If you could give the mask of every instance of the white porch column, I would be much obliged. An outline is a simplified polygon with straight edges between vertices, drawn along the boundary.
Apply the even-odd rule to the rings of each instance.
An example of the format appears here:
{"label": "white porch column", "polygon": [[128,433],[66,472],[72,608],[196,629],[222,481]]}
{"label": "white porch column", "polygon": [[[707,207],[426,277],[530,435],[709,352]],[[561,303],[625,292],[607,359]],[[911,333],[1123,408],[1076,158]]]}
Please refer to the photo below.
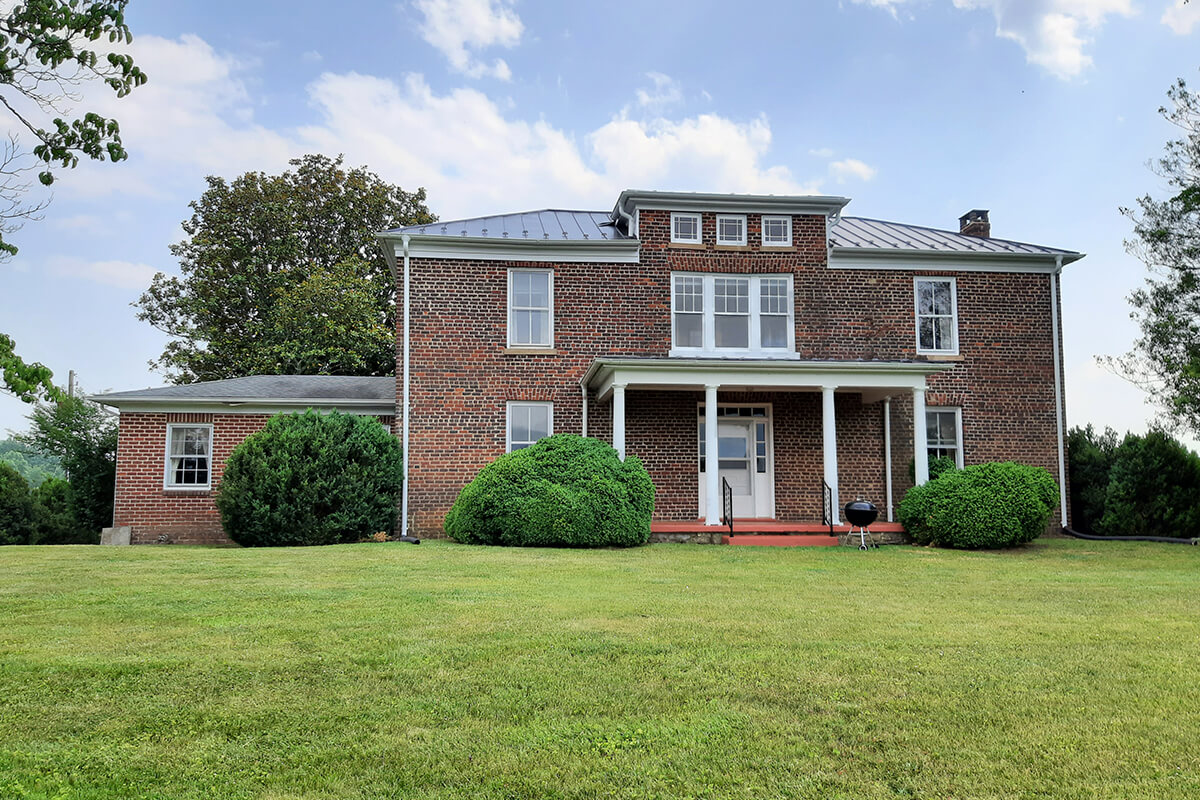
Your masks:
{"label": "white porch column", "polygon": [[885,468],[886,506],[886,514],[888,523],[893,521],[893,498],[891,444],[890,411],[891,396],[884,398],[883,403],[884,449]]}
{"label": "white porch column", "polygon": [[706,485],[706,508],[705,525],[721,525],[722,499],[719,472],[717,398],[718,385],[705,385],[705,429]]}
{"label": "white porch column", "polygon": [[822,386],[824,480],[831,488],[831,517],[834,524],[840,524],[836,432],[834,387],[830,386]]}
{"label": "white porch column", "polygon": [[618,452],[620,458],[624,461],[626,454],[625,431],[625,384],[613,384],[612,411],[612,424],[613,446]]}
{"label": "white porch column", "polygon": [[928,453],[926,412],[924,388],[913,388],[914,435],[914,461],[915,483],[920,486],[928,482]]}

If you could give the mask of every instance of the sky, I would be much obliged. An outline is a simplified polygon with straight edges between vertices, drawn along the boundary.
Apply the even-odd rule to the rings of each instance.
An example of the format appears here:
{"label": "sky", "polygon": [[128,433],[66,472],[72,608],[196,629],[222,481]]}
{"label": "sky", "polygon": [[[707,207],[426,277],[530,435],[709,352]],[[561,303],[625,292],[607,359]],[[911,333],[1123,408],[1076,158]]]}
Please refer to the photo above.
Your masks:
{"label": "sky", "polygon": [[[617,5],[506,0],[342,1],[336,5],[259,0],[131,0],[126,19],[136,38],[129,50],[150,81],[123,99],[101,86],[85,86],[71,108],[117,118],[129,158],[121,163],[85,163],[59,174],[43,217],[8,237],[21,251],[0,268],[0,330],[15,338],[20,356],[49,365],[61,384],[73,368],[86,391],[127,390],[165,384],[148,366],[167,338],[137,318],[134,303],[157,271],[179,274],[169,250],[210,174],[232,178],[247,171],[282,172],[290,159],[308,153],[340,154],[406,189],[427,188],[429,209],[443,219],[544,208],[611,209],[621,189],[840,195],[851,198],[846,214],[951,229],[970,208],[990,209],[993,236],[1082,251],[1089,256],[1065,269],[1062,281],[1067,423],[1143,431],[1156,414],[1140,390],[1098,365],[1095,357],[1126,353],[1138,335],[1125,297],[1144,282],[1145,267],[1123,249],[1132,225],[1119,211],[1145,193],[1163,197],[1167,187],[1147,166],[1177,132],[1157,114],[1169,86],[1181,76],[1200,86],[1200,1],[1164,0],[819,0],[733,4],[698,0]],[[25,429],[28,406],[0,394],[0,432]]]}

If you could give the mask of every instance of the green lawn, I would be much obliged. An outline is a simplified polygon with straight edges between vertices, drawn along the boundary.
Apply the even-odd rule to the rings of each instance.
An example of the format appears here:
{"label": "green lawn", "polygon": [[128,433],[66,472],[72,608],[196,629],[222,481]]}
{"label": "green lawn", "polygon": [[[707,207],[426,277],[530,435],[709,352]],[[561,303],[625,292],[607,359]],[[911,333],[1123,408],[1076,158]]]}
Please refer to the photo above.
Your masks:
{"label": "green lawn", "polygon": [[1044,540],[1015,553],[967,553],[895,546],[870,553],[835,548],[774,549],[661,545],[629,551],[555,551],[476,548],[438,542],[260,550],[78,547],[0,548],[0,798],[225,798],[656,798],[1200,798],[1200,547]]}

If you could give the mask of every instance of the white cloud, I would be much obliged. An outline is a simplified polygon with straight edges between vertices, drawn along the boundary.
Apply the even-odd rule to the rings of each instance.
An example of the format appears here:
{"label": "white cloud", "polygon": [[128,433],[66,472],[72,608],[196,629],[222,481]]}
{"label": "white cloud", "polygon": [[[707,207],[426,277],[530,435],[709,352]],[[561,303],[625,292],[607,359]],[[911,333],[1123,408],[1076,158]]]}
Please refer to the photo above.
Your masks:
{"label": "white cloud", "polygon": [[414,0],[414,7],[425,16],[420,31],[425,41],[440,51],[448,60],[453,69],[472,78],[490,76],[505,81],[511,80],[511,71],[504,59],[497,59],[490,65],[476,58],[473,51],[494,46],[512,48],[519,43],[524,27],[510,0]]}
{"label": "white cloud", "polygon": [[681,102],[683,98],[681,85],[669,76],[658,72],[647,72],[646,77],[650,79],[654,85],[652,89],[639,88],[636,92],[636,96],[638,105],[646,108],[657,109],[675,105]]}
{"label": "white cloud", "polygon": [[1161,22],[1171,28],[1174,33],[1180,35],[1189,35],[1195,25],[1200,22],[1200,0],[1193,0],[1189,3],[1185,3],[1185,0],[1175,0],[1175,4],[1167,8],[1161,18]]}
{"label": "white cloud", "polygon": [[854,178],[864,181],[869,181],[877,174],[877,170],[861,160],[850,158],[832,162],[829,166],[830,172],[836,177],[839,183],[845,183],[847,179]]}
{"label": "white cloud", "polygon": [[53,256],[47,260],[47,266],[52,273],[60,276],[85,279],[98,283],[120,288],[144,290],[160,270],[145,264],[118,260],[92,261],[70,256]]}
{"label": "white cloud", "polygon": [[815,148],[808,150],[809,154],[817,157],[826,159],[831,158],[834,154],[834,150],[827,147],[820,148]]}
{"label": "white cloud", "polygon": [[[1038,65],[1059,78],[1066,79],[1077,77],[1093,63],[1085,48],[1091,41],[1090,35],[1101,28],[1110,16],[1132,16],[1135,12],[1132,0],[951,0],[956,8],[966,10],[990,10],[996,20],[996,36],[1014,41],[1024,49],[1027,62]],[[912,4],[913,0],[851,0],[856,4],[885,9],[895,17],[900,6]],[[1170,9],[1162,20],[1175,28],[1168,16],[1174,20],[1195,15],[1189,6],[1184,12],[1173,15]]]}
{"label": "white cloud", "polygon": [[303,52],[302,56],[302,60],[311,63],[318,63],[323,60],[323,56],[319,51],[313,50]]}

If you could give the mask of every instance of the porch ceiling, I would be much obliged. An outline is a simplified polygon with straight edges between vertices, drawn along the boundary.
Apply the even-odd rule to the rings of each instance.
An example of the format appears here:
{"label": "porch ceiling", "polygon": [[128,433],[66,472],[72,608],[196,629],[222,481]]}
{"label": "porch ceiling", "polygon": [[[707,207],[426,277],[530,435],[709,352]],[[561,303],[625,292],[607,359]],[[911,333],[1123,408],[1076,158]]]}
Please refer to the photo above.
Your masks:
{"label": "porch ceiling", "polygon": [[865,399],[880,400],[891,392],[906,392],[925,387],[927,376],[952,368],[952,363],[923,362],[845,361],[809,361],[765,359],[694,359],[672,358],[612,359],[595,359],[580,382],[596,392],[598,399],[610,394],[615,383],[634,389],[702,390],[707,386],[716,386],[725,391],[818,391],[825,387],[845,392],[862,392]]}

